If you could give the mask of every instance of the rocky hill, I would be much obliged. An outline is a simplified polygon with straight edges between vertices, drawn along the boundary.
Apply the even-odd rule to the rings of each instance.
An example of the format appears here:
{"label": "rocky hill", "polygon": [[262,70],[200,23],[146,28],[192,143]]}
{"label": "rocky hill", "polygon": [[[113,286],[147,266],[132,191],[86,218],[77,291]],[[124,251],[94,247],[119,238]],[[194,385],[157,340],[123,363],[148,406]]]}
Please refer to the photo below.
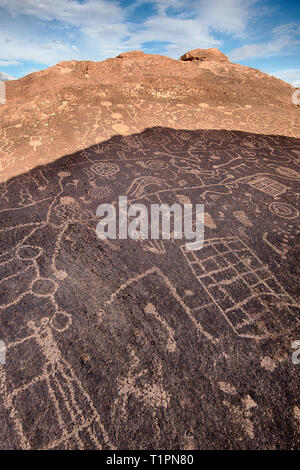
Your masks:
{"label": "rocky hill", "polygon": [[251,68],[229,62],[226,56],[216,49],[197,49],[189,52],[177,60],[158,55],[149,55],[139,51],[131,51],[101,62],[83,61],[61,62],[55,66],[7,83],[7,104],[0,107],[0,159],[2,180],[43,163],[88,147],[105,140],[116,134],[129,135],[152,126],[166,126],[176,129],[216,129],[239,130],[263,134],[271,134],[300,137],[300,111],[292,103],[291,96],[294,89],[289,84]]}

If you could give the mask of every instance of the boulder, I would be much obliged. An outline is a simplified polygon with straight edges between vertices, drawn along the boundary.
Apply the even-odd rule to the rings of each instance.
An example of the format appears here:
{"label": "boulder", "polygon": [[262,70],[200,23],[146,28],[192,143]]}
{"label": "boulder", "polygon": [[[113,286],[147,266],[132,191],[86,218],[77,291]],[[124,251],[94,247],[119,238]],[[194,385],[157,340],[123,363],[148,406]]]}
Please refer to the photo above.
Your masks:
{"label": "boulder", "polygon": [[118,55],[117,58],[128,58],[137,57],[141,57],[146,55],[145,53],[139,50],[136,50],[132,51],[124,52]]}
{"label": "boulder", "polygon": [[195,49],[190,51],[186,53],[180,57],[180,60],[185,61],[208,61],[225,62],[229,62],[229,58],[218,49],[214,48],[210,48],[208,49]]}

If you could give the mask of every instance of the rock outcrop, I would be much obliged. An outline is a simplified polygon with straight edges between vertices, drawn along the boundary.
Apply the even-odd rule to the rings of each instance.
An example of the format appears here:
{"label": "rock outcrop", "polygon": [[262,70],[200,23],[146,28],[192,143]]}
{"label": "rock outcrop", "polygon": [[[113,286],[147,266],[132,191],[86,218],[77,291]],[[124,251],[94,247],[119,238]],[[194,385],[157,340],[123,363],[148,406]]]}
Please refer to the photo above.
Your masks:
{"label": "rock outcrop", "polygon": [[88,61],[74,61],[62,62],[50,68],[30,74],[20,79],[6,82],[6,105],[0,105],[0,172],[2,181],[20,172],[26,171],[38,165],[75,152],[104,141],[117,134],[128,135],[142,131],[147,127],[162,126],[177,129],[222,129],[300,137],[300,110],[292,102],[293,86],[254,69],[229,62],[221,52],[215,49],[198,49],[184,55],[189,60],[176,60],[160,55],[146,54],[141,51],[124,52],[117,57],[98,62]]}
{"label": "rock outcrop", "polygon": [[142,57],[146,55],[145,53],[139,50],[136,50],[132,51],[124,52],[118,55],[117,58],[131,58]]}
{"label": "rock outcrop", "polygon": [[224,54],[218,49],[214,48],[211,48],[207,49],[195,49],[188,52],[181,56],[180,60],[185,61],[210,61],[223,62],[227,62],[229,61],[228,57]]}

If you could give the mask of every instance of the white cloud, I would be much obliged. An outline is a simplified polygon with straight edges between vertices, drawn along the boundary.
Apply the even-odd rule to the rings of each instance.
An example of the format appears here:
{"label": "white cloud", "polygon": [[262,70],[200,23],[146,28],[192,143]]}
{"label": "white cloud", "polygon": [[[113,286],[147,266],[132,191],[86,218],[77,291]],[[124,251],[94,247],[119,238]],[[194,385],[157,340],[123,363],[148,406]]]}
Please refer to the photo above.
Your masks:
{"label": "white cloud", "polygon": [[74,51],[66,45],[55,41],[44,43],[39,40],[39,38],[32,39],[31,37],[27,36],[17,35],[9,36],[5,33],[0,32],[0,47],[1,61],[5,62],[26,61],[33,61],[47,65],[53,64],[63,59],[61,58],[71,59],[74,54]]}
{"label": "white cloud", "polygon": [[[0,32],[0,61],[8,66],[8,61],[25,61],[48,65],[52,65],[62,60],[101,60],[108,57],[112,57],[125,50],[142,49],[144,44],[149,42],[166,43],[161,52],[175,58],[193,48],[222,47],[220,33],[242,38],[247,37],[250,22],[262,12],[258,0],[137,0],[126,8],[121,6],[120,1],[102,0],[88,0],[80,3],[76,0],[0,0],[0,6],[10,22],[3,22],[4,27]],[[237,60],[257,56],[273,55],[295,44],[295,25],[284,25],[273,31],[273,38],[265,44],[248,44],[232,51],[231,58]],[[156,12],[142,23],[136,24],[134,20],[134,10],[145,3],[153,3]]]}
{"label": "white cloud", "polygon": [[[123,37],[129,36],[128,28],[125,23],[125,11],[115,2],[107,0],[88,0],[84,3],[79,3],[74,0],[0,0],[0,5],[9,15],[10,23],[13,27],[0,32],[0,59],[21,59],[49,65],[56,63],[62,60],[77,59],[84,59],[99,60],[119,53],[122,48]],[[23,20],[23,28],[18,28],[18,24]],[[57,41],[56,37],[64,37],[64,41]],[[24,22],[24,14],[29,19]],[[26,26],[30,22],[31,28]],[[8,47],[4,46],[7,41]]]}
{"label": "white cloud", "polygon": [[199,17],[207,26],[216,31],[228,34],[243,35],[247,27],[249,21],[257,14],[257,10],[255,8],[257,0],[200,0],[196,3]]}
{"label": "white cloud", "polygon": [[210,33],[208,28],[196,19],[191,19],[171,18],[164,15],[162,16],[155,16],[149,19],[143,24],[143,28],[140,32],[133,34],[130,43],[135,44],[143,44],[143,43],[155,41],[168,43],[165,47],[167,55],[177,58],[186,51],[200,46],[204,48],[221,45],[220,41],[216,40]]}
{"label": "white cloud", "polygon": [[[258,0],[168,0],[155,0],[151,2],[155,5],[158,14],[155,18],[167,16],[169,12],[170,15],[177,13],[178,17],[184,20],[191,19],[196,19],[198,23],[209,29],[230,34],[243,34],[247,28],[248,22],[260,12],[261,8],[256,7]],[[150,2],[147,0],[138,0],[128,8],[132,11],[139,6]]]}
{"label": "white cloud", "polygon": [[139,7],[145,4],[149,4],[149,3],[153,4],[156,9],[156,10],[160,15],[165,14],[168,9],[172,8],[178,12],[179,11],[183,9],[187,9],[188,5],[194,0],[136,0],[135,2],[128,6],[127,11],[127,12],[131,13]]}
{"label": "white cloud", "polygon": [[286,69],[278,70],[274,72],[270,72],[270,74],[287,82],[290,83],[295,86],[300,86],[300,68],[289,68],[291,69]]}
{"label": "white cloud", "polygon": [[232,51],[229,55],[230,59],[234,61],[243,60],[251,58],[260,58],[271,57],[283,53],[291,52],[294,47],[300,45],[300,28],[298,25],[290,24],[284,24],[272,30],[272,39],[268,42],[245,45]]}
{"label": "white cloud", "polygon": [[4,67],[11,66],[16,66],[20,64],[21,63],[14,60],[0,60],[0,66]]}
{"label": "white cloud", "polygon": [[55,20],[77,27],[84,27],[91,23],[95,24],[103,22],[114,22],[119,21],[125,17],[123,9],[115,1],[101,0],[89,0],[84,3],[80,3],[75,0],[0,0],[0,6],[6,9],[14,15],[22,14],[35,17],[39,19],[48,21]]}
{"label": "white cloud", "polygon": [[[139,32],[132,34],[131,39],[128,44],[137,46],[146,42],[156,41],[159,42],[167,42],[168,44],[165,48],[165,53],[171,57],[177,58],[183,53],[191,49],[199,47],[203,48],[212,47],[217,47],[222,45],[222,40],[215,38],[214,32],[220,32],[240,36],[244,35],[249,21],[254,15],[255,11],[254,6],[258,0],[222,0],[156,0],[152,2],[156,7],[157,13],[144,22]],[[137,0],[130,8],[131,11],[145,3],[150,3],[146,0]]]}

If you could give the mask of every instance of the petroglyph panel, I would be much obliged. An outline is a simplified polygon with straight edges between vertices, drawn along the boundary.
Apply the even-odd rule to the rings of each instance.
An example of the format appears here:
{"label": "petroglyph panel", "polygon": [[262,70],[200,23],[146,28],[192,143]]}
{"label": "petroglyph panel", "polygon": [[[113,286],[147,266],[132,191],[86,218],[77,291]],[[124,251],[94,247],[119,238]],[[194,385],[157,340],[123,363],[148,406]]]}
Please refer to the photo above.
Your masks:
{"label": "petroglyph panel", "polygon": [[[263,441],[266,448],[296,448],[299,444],[299,426],[295,416],[299,393],[298,371],[291,361],[291,341],[299,337],[299,199],[299,141],[291,138],[230,131],[175,129],[159,127],[128,135],[124,132],[80,151],[0,183],[0,339],[6,346],[6,362],[0,369],[0,448],[104,449],[115,448],[260,448]],[[129,204],[138,202],[150,209],[152,204],[204,204],[205,240],[203,250],[185,251],[185,240],[176,239],[171,229],[170,240],[98,240],[96,209],[102,203],[117,205],[119,195],[127,195]],[[102,127],[101,113],[109,113],[114,124],[123,125],[123,114],[146,110],[156,120],[162,107],[143,103],[125,109],[101,96],[101,112],[88,126]],[[181,122],[190,106],[166,102],[170,120]],[[46,140],[36,137],[30,140],[38,153]],[[10,149],[5,130],[0,135],[0,148]],[[204,120],[206,105],[198,108]],[[228,109],[217,111],[228,118]]]}
{"label": "petroglyph panel", "polygon": [[[247,246],[247,245],[236,237],[225,239],[210,239],[206,240],[204,248],[189,255],[183,250],[190,267],[198,281],[219,309],[221,315],[225,316],[235,333],[244,337],[260,339],[269,336],[273,336],[276,331],[282,330],[286,327],[295,328],[299,325],[299,310],[296,303],[278,283],[268,269]],[[294,307],[295,311],[288,308]]]}

